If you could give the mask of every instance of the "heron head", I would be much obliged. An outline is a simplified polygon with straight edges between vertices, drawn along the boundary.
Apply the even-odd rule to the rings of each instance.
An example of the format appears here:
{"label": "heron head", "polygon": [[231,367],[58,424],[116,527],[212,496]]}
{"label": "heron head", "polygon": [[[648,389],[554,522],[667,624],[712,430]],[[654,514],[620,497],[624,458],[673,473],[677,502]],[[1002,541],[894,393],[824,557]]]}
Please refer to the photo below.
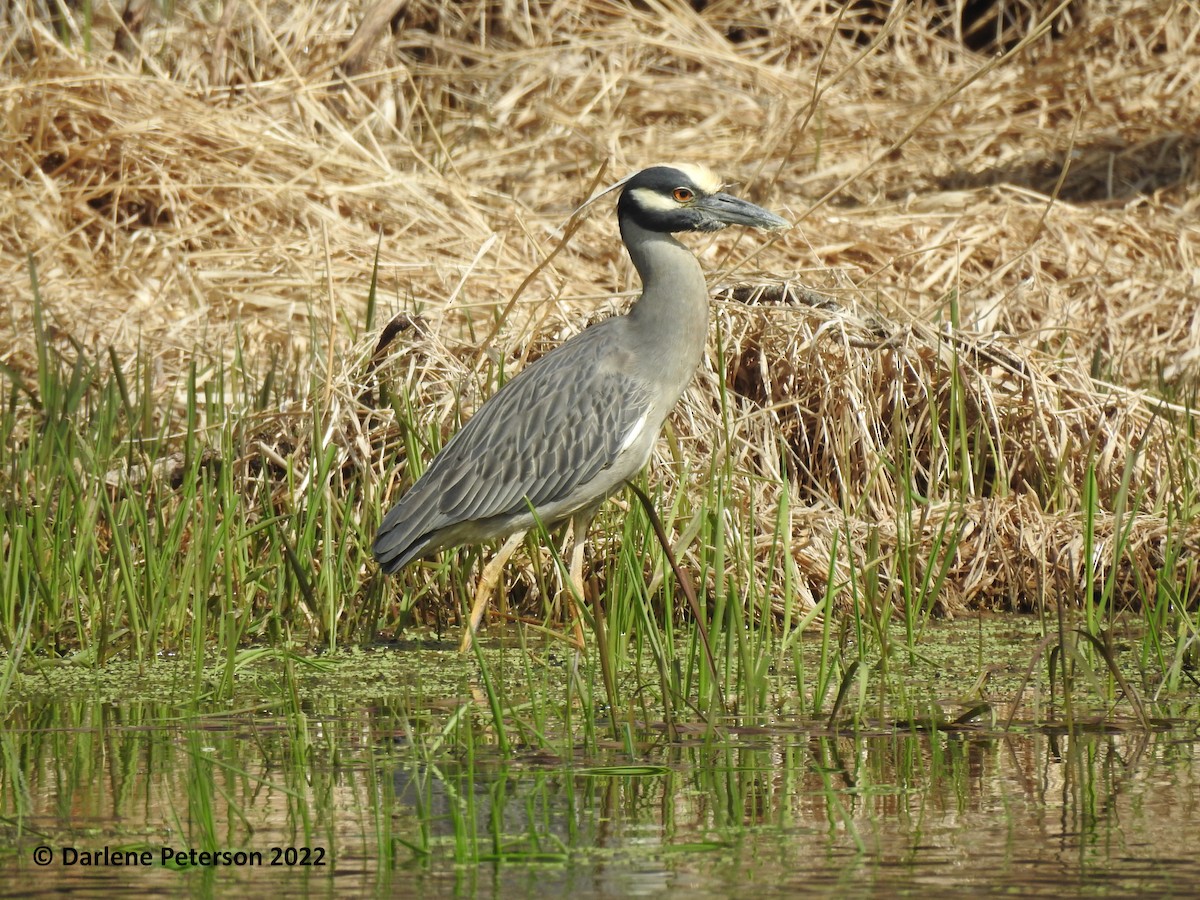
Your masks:
{"label": "heron head", "polygon": [[630,220],[646,230],[672,233],[688,231],[709,232],[719,230],[729,225],[740,225],[772,230],[789,226],[787,221],[763,208],[722,191],[722,182],[709,170],[701,166],[687,164],[653,165],[627,179],[618,206],[618,216],[623,221]]}

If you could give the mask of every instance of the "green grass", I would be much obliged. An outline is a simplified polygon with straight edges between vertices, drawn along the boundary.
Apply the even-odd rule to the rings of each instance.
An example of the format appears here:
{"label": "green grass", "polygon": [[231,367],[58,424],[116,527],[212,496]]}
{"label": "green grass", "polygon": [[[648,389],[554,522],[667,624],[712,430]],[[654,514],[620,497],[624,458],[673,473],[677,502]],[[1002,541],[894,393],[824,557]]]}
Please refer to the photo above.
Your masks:
{"label": "green grass", "polygon": [[[155,390],[149,359],[126,361],[79,346],[56,351],[41,318],[36,272],[30,271],[39,353],[34,383],[8,369],[0,430],[5,456],[0,481],[7,561],[0,575],[0,701],[20,676],[64,661],[96,669],[122,659],[149,668],[164,653],[191,660],[194,697],[236,698],[240,673],[265,651],[292,667],[302,654],[372,643],[380,635],[402,638],[422,621],[453,638],[453,605],[463,611],[471,598],[465,574],[478,549],[449,552],[386,583],[370,559],[368,546],[386,502],[372,461],[353,461],[339,432],[328,364],[345,365],[329,347],[351,347],[356,335],[311,334],[311,358],[257,365],[244,357],[192,361],[172,391]],[[701,493],[644,482],[670,535],[688,534],[694,565],[683,569],[697,590],[714,657],[715,671],[645,511],[630,494],[627,513],[606,506],[593,533],[620,532],[615,552],[594,562],[603,597],[604,641],[594,638],[583,658],[518,628],[516,643],[499,652],[477,649],[474,660],[497,748],[508,755],[518,746],[597,747],[613,738],[633,749],[650,726],[663,722],[670,736],[687,723],[766,720],[784,706],[794,713],[846,723],[890,715],[910,719],[925,701],[905,684],[903,673],[920,664],[933,606],[959,542],[962,517],[947,514],[933,537],[933,558],[920,563],[917,534],[929,503],[965,504],[980,494],[999,459],[994,443],[969,424],[963,392],[954,378],[941,390],[931,390],[932,464],[920,471],[908,431],[897,422],[889,459],[875,476],[898,482],[898,541],[888,548],[875,531],[861,558],[850,553],[848,582],[831,555],[826,593],[817,608],[801,615],[791,568],[786,489],[777,508],[763,508],[727,454],[676,463],[703,470]],[[1101,647],[1119,623],[1113,576],[1094,582],[1090,566],[1082,597],[1056,597],[1044,614],[1044,633],[1056,635],[1057,680],[1071,684],[1078,669],[1095,700],[1113,705],[1135,683],[1151,698],[1187,687],[1196,656],[1197,618],[1180,604],[1191,588],[1163,574],[1143,584],[1137,668],[1123,685]],[[1116,494],[1117,540],[1099,548],[1091,525],[1101,506],[1092,469],[1083,488],[1085,559],[1102,553],[1114,573],[1143,500],[1133,487],[1134,452]],[[1196,462],[1181,451],[1195,435],[1183,433],[1177,472],[1190,491],[1168,511],[1179,528],[1164,541],[1162,574],[1188,551],[1182,536],[1196,515]],[[443,434],[422,427],[415,400],[397,385],[391,395],[403,447],[416,468],[437,449]],[[723,396],[725,432],[717,446],[733,443],[729,398]],[[554,597],[550,567],[537,573],[539,594]],[[773,597],[783,605],[783,627],[770,611]],[[376,306],[372,298],[362,333],[371,332]],[[769,577],[758,566],[765,534]],[[652,591],[646,572],[662,572]],[[562,629],[546,609],[546,628]],[[554,543],[544,532],[531,545]]]}

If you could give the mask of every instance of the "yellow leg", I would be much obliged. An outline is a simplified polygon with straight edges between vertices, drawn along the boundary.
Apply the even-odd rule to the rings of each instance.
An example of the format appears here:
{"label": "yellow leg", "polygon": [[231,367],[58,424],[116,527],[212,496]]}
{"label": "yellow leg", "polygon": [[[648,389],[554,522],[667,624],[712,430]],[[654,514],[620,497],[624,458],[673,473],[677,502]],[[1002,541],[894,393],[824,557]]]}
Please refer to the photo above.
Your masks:
{"label": "yellow leg", "polygon": [[524,538],[524,532],[519,532],[510,536],[501,547],[495,556],[485,567],[480,577],[475,594],[469,620],[463,634],[460,651],[465,653],[471,649],[473,637],[478,628],[490,598],[501,578],[503,568],[509,558]]}
{"label": "yellow leg", "polygon": [[584,649],[585,643],[581,620],[582,615],[578,605],[585,597],[582,570],[584,552],[588,527],[594,511],[589,510],[578,514],[572,518],[572,550],[569,568],[569,578],[571,585],[568,592],[573,624],[574,643],[578,649]]}

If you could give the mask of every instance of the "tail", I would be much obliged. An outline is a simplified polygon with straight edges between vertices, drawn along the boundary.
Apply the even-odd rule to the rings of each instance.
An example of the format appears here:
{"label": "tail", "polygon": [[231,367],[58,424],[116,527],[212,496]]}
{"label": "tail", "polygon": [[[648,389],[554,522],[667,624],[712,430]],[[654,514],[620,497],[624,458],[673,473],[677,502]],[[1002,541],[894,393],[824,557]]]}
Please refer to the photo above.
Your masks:
{"label": "tail", "polygon": [[412,493],[411,489],[384,517],[372,546],[372,553],[385,574],[393,574],[424,553],[430,542],[432,532],[420,516],[409,509]]}

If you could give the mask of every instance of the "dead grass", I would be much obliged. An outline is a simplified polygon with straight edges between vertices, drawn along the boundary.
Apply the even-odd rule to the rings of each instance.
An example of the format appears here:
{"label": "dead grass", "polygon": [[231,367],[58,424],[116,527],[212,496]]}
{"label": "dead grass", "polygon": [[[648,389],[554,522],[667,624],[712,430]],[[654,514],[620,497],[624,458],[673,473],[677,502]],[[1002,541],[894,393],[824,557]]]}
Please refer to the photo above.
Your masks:
{"label": "dead grass", "polygon": [[[382,302],[427,323],[396,336],[378,373],[417,396],[422,425],[450,430],[455,408],[472,409],[487,378],[479,346],[498,325],[494,350],[514,366],[626,302],[633,280],[607,207],[591,218],[498,323],[496,316],[543,257],[603,163],[613,178],[660,159],[700,160],[801,225],[770,244],[733,233],[695,244],[716,285],[759,285],[721,294],[711,355],[673,424],[689,460],[727,452],[758,512],[770,512],[788,491],[795,565],[804,602],[820,600],[836,534],[841,578],[873,566],[897,601],[907,580],[941,565],[943,522],[954,523],[940,611],[976,606],[1036,607],[1085,585],[1084,518],[1090,508],[1099,544],[1090,565],[1117,571],[1117,602],[1138,602],[1159,571],[1198,595],[1194,397],[1200,373],[1200,137],[1200,10],[1192,2],[1073,2],[1057,30],[995,59],[1013,40],[972,53],[928,1],[882,16],[819,1],[410,2],[345,75],[337,66],[367,4],[230,2],[222,20],[206,21],[202,4],[182,3],[170,19],[150,11],[125,55],[109,51],[120,11],[98,3],[91,54],[64,46],[30,0],[17,0],[0,50],[0,279],[8,296],[0,325],[0,363],[25,374],[36,367],[28,261],[35,263],[56,348],[151,359],[163,395],[176,394],[189,360],[229,354],[308,360],[311,340],[331,346],[326,384],[344,464],[389,479],[397,435],[363,403],[375,386],[366,366],[378,334],[348,337],[361,322],[377,244]],[[274,439],[279,454],[307,444],[310,419],[295,416]],[[719,416],[723,383],[735,402],[732,433]],[[676,469],[658,460],[652,478],[673,488]],[[1104,556],[1135,512],[1124,551]],[[918,561],[904,572],[895,560],[903,543]],[[1084,494],[1090,471],[1098,487],[1093,506]]]}

